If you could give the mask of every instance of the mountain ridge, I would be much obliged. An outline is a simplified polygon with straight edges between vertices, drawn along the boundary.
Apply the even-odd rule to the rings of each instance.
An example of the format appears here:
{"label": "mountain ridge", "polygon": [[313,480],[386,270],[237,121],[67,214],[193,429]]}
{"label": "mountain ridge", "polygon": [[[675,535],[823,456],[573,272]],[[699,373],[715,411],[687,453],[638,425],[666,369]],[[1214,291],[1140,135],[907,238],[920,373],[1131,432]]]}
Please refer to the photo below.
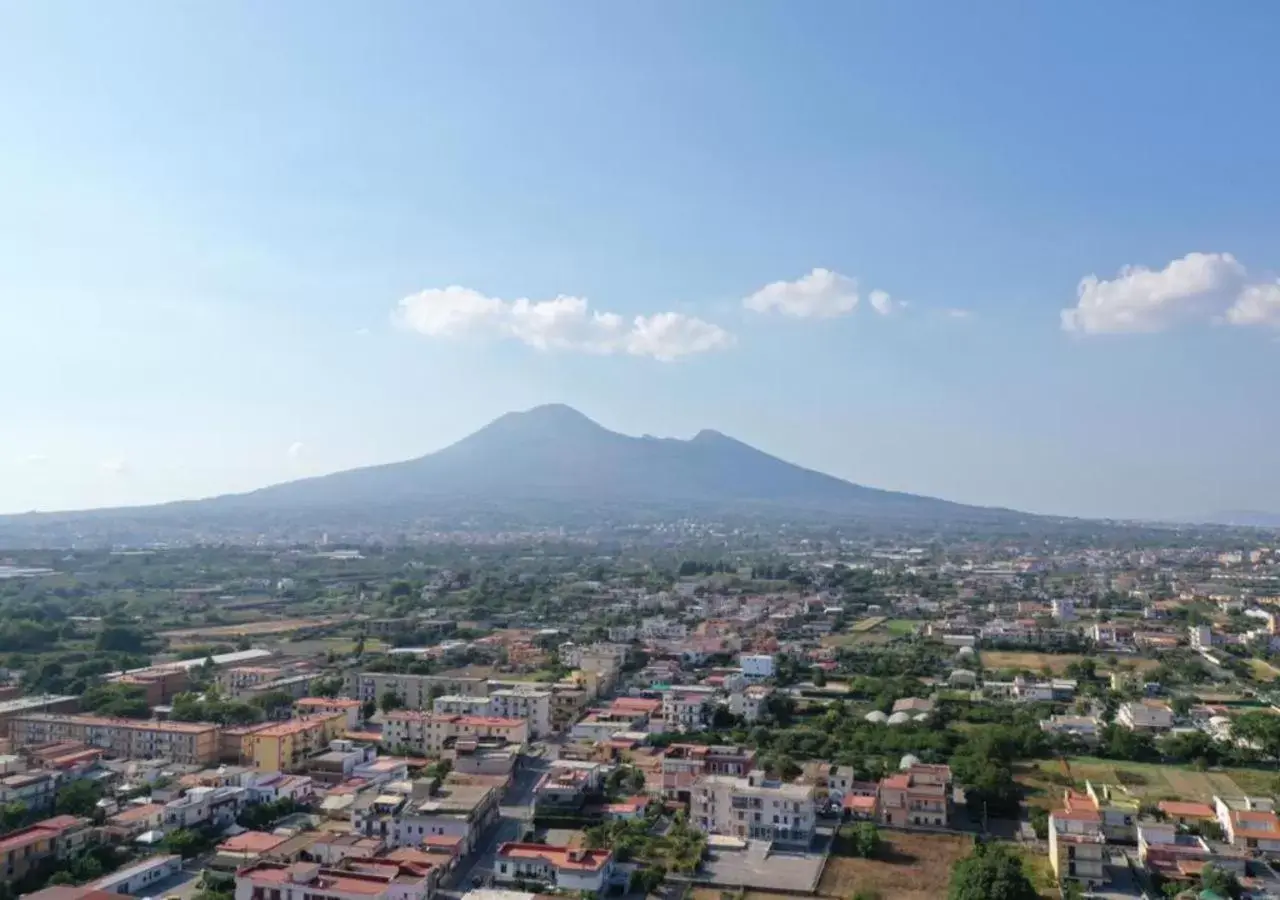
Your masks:
{"label": "mountain ridge", "polygon": [[[448,446],[422,456],[279,483],[246,492],[141,507],[83,512],[24,514],[44,522],[110,521],[145,523],[159,533],[164,522],[180,522],[189,534],[208,522],[223,523],[240,534],[260,523],[288,523],[296,532],[325,523],[353,520],[374,528],[380,523],[438,523],[518,521],[541,526],[676,518],[737,519],[925,526],[983,525],[1020,527],[1031,521],[1050,523],[1059,519],[864,486],[786,461],[713,429],[702,429],[689,439],[628,435],[609,430],[570,406],[551,404],[505,414]],[[0,517],[0,526],[16,527],[15,517]]]}

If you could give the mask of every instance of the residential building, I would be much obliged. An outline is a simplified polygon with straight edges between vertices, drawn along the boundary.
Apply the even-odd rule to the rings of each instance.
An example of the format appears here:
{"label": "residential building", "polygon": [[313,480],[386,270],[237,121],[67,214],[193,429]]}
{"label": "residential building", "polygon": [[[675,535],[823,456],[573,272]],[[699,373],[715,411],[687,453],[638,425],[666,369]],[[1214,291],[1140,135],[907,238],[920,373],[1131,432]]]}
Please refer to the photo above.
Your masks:
{"label": "residential building", "polygon": [[117,719],[96,716],[36,713],[17,716],[11,720],[11,735],[15,746],[23,747],[60,741],[77,741],[89,746],[100,748],[117,757],[147,759],[162,758],[183,764],[205,765],[217,761],[219,748],[219,728],[215,724]]}
{"label": "residential building", "polygon": [[259,861],[239,870],[235,877],[235,900],[279,900],[283,898],[322,900],[429,900],[434,895],[438,874],[434,869],[418,864],[381,859],[359,859],[348,857],[333,867],[312,863],[285,863],[270,861]]}
{"label": "residential building", "polygon": [[354,676],[349,691],[354,698],[364,702],[371,700],[377,702],[387,693],[393,693],[400,698],[405,708],[419,710],[430,710],[436,697],[445,695],[488,696],[488,685],[485,679],[477,677],[364,672]]}
{"label": "residential building", "polygon": [[713,774],[744,776],[753,770],[755,762],[755,752],[747,748],[731,745],[672,744],[667,747],[662,756],[661,765],[661,785],[663,794],[666,798],[687,803],[691,801],[694,784],[704,775]]}
{"label": "residential building", "polygon": [[55,802],[59,778],[57,771],[28,771],[0,777],[0,806],[6,806],[20,804],[28,810],[35,812],[52,809]]}
{"label": "residential building", "polygon": [[767,703],[774,690],[770,685],[748,685],[742,691],[729,695],[729,710],[732,714],[740,716],[749,724],[758,721],[768,708]]}
{"label": "residential building", "polygon": [[91,834],[91,824],[89,820],[68,816],[58,816],[10,833],[0,837],[0,872],[4,873],[0,881],[11,883],[20,880],[36,867],[50,859],[63,859],[84,848]]}
{"label": "residential building", "polygon": [[339,711],[286,721],[246,734],[243,739],[241,757],[245,763],[263,772],[291,772],[301,766],[309,757],[326,749],[331,741],[346,732],[347,713]]}
{"label": "residential building", "polygon": [[1063,622],[1070,622],[1075,621],[1076,617],[1075,601],[1070,598],[1064,598],[1054,597],[1051,602],[1051,614],[1054,619]]}
{"label": "residential building", "polygon": [[1048,822],[1049,859],[1056,879],[1060,882],[1075,880],[1087,889],[1102,885],[1109,880],[1106,871],[1105,837],[1102,830],[1101,816],[1097,810],[1079,808],[1073,811],[1064,810],[1051,813]]}
{"label": "residential building", "polygon": [[491,692],[488,715],[506,718],[523,718],[529,722],[530,737],[537,738],[548,736],[552,732],[551,717],[551,701],[552,693],[548,690],[525,688],[499,689]]}
{"label": "residential building", "polygon": [[1095,717],[1091,716],[1065,715],[1057,714],[1040,721],[1040,728],[1047,733],[1062,736],[1071,736],[1083,742],[1092,744],[1098,741],[1102,727],[1101,721]]}
{"label": "residential building", "polygon": [[952,780],[950,768],[945,765],[930,765],[915,763],[903,770],[880,780],[877,799],[880,823],[887,826],[904,827],[947,827],[949,821]]}
{"label": "residential building", "polygon": [[494,878],[501,883],[530,882],[549,886],[561,891],[580,892],[602,895],[615,880],[614,860],[611,850],[590,850],[561,846],[508,842],[500,845],[497,850],[494,866]]}
{"label": "residential building", "polygon": [[554,731],[563,731],[577,721],[589,704],[595,693],[585,687],[575,684],[552,684],[551,711],[551,726]]}
{"label": "residential building", "polygon": [[247,690],[260,684],[276,680],[284,675],[284,669],[272,666],[238,666],[220,670],[216,676],[216,682],[221,692],[226,696],[237,698]]}
{"label": "residential building", "polygon": [[1209,625],[1194,625],[1189,627],[1188,631],[1190,644],[1193,650],[1200,651],[1207,651],[1212,650],[1214,641],[1212,631]]}
{"label": "residential building", "polygon": [[383,715],[382,743],[389,748],[404,747],[415,753],[437,755],[461,739],[498,740],[518,746],[528,743],[530,728],[527,719],[490,716],[454,715],[436,715],[414,710],[397,710]]}
{"label": "residential building", "polygon": [[381,839],[390,847],[413,847],[433,838],[458,839],[461,843],[460,852],[464,854],[474,849],[482,833],[498,817],[500,793],[506,779],[450,773],[440,785],[425,781],[415,782],[408,793],[386,787],[360,793],[350,808],[351,826],[356,833]]}
{"label": "residential building", "polygon": [[830,803],[841,806],[847,796],[877,797],[879,785],[875,782],[866,782],[855,780],[853,766],[837,766],[822,762],[812,762],[804,765],[804,777],[819,789],[819,799],[825,799]]}
{"label": "residential building", "polygon": [[148,705],[155,706],[169,703],[180,693],[190,690],[191,684],[189,669],[181,666],[158,666],[117,674],[108,678],[111,682],[140,688]]}
{"label": "residential building", "polygon": [[490,696],[442,695],[433,700],[431,711],[435,716],[484,716],[490,714],[491,706]]}
{"label": "residential building", "polygon": [[362,701],[346,698],[305,697],[295,701],[294,708],[302,715],[306,716],[340,714],[345,715],[345,723],[347,730],[354,731],[359,728],[362,720]]}
{"label": "residential building", "polygon": [[1273,802],[1267,798],[1227,798],[1213,797],[1215,810],[1226,841],[1237,850],[1268,854],[1280,854],[1280,821],[1274,811]]}
{"label": "residential building", "polygon": [[552,762],[549,769],[539,780],[534,789],[533,800],[535,810],[542,811],[548,809],[563,811],[580,809],[590,796],[603,794],[605,776],[612,767],[587,760],[572,760],[560,759]]}
{"label": "residential building", "polygon": [[1135,731],[1150,732],[1161,732],[1169,730],[1174,725],[1174,717],[1172,709],[1168,704],[1158,701],[1145,700],[1126,702],[1119,707],[1116,718],[1117,724]]}
{"label": "residential building", "polygon": [[34,696],[20,696],[0,701],[0,739],[10,736],[10,722],[15,717],[38,712],[55,713],[73,713],[79,709],[79,697],[66,695],[38,695]]}
{"label": "residential building", "polygon": [[1149,873],[1160,876],[1162,880],[1191,888],[1199,887],[1200,876],[1206,864],[1210,863],[1242,878],[1247,870],[1246,855],[1229,847],[1215,847],[1202,837],[1184,832],[1173,822],[1146,822],[1137,824],[1138,860]]}
{"label": "residential building", "polygon": [[762,770],[753,770],[744,777],[729,775],[704,775],[693,784],[690,820],[704,831],[744,839],[761,839],[784,845],[806,848],[811,843],[816,825],[817,788],[810,784],[789,783],[768,779]]}
{"label": "residential building", "polygon": [[775,663],[773,654],[740,654],[739,659],[739,665],[745,678],[756,680],[762,680],[774,677],[775,671]]}
{"label": "residential building", "polygon": [[143,897],[151,895],[153,886],[160,884],[178,874],[182,868],[182,857],[175,854],[150,856],[90,883],[87,887],[115,895],[128,895]]}
{"label": "residential building", "polygon": [[1201,825],[1206,822],[1217,822],[1217,817],[1214,808],[1204,803],[1180,801],[1171,801],[1165,800],[1158,803],[1157,808],[1164,816],[1166,821],[1178,825]]}
{"label": "residential building", "polygon": [[131,805],[107,819],[108,829],[115,833],[121,841],[128,842],[147,832],[162,828],[164,819],[164,805],[157,803],[147,803],[138,805]]}
{"label": "residential building", "polygon": [[666,731],[694,731],[703,730],[709,723],[715,700],[716,692],[714,688],[693,686],[687,686],[670,689],[663,693],[662,701],[663,723]]}
{"label": "residential building", "polygon": [[240,813],[250,802],[249,791],[243,787],[227,785],[219,787],[202,786],[190,788],[180,797],[166,803],[164,810],[164,829],[205,827],[224,828],[233,824]]}

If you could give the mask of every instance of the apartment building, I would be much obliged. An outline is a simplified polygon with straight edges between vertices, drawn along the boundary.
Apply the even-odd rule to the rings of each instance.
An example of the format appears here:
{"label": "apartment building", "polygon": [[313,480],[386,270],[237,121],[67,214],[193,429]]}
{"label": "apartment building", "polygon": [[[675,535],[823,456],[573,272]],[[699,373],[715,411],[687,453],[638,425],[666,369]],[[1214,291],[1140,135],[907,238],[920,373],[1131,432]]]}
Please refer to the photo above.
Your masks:
{"label": "apartment building", "polygon": [[749,685],[739,692],[732,693],[729,698],[729,711],[733,714],[741,717],[748,723],[753,723],[759,720],[768,708],[768,701],[774,692],[774,688],[764,685]]}
{"label": "apartment building", "polygon": [[345,716],[345,723],[348,730],[354,731],[359,728],[362,720],[362,705],[361,701],[348,698],[304,697],[294,702],[294,709],[305,716],[341,714]]}
{"label": "apartment building", "polygon": [[930,765],[915,763],[903,770],[880,780],[877,798],[880,823],[887,826],[904,827],[946,827],[949,821],[952,780],[950,768],[945,765]]}
{"label": "apartment building", "polygon": [[740,654],[739,659],[739,665],[745,677],[752,680],[761,680],[772,678],[775,673],[774,657],[770,654]]}
{"label": "apartment building", "polygon": [[4,776],[0,781],[0,806],[20,804],[29,811],[51,810],[55,802],[59,778],[57,772],[47,771],[27,771]]}
{"label": "apartment building", "polygon": [[685,686],[667,690],[662,697],[662,717],[665,730],[678,732],[703,730],[709,723],[715,703],[716,689],[709,687]]}
{"label": "apartment building", "polygon": [[560,891],[583,892],[595,895],[603,894],[615,881],[614,857],[611,851],[602,849],[590,850],[561,846],[507,842],[498,847],[494,864],[494,879],[502,883],[527,882],[550,886]]}
{"label": "apartment building", "polygon": [[714,745],[672,744],[666,748],[661,760],[661,780],[663,795],[667,798],[687,803],[691,801],[694,784],[703,776],[712,774],[736,776],[744,776],[753,770],[755,762],[755,752],[747,748],[733,745]]}
{"label": "apartment building", "polygon": [[589,705],[596,691],[574,684],[554,684],[551,689],[551,726],[553,731],[562,732],[576,722]]}
{"label": "apartment building", "polygon": [[529,724],[531,737],[538,738],[550,735],[552,731],[551,708],[552,691],[520,687],[512,689],[500,689],[492,691],[490,695],[491,706],[488,715],[507,718],[524,718]]}
{"label": "apartment building", "polygon": [[219,753],[219,728],[215,724],[128,720],[95,716],[36,713],[15,717],[11,722],[11,736],[15,746],[21,747],[64,741],[77,741],[86,745],[99,748],[116,757],[146,759],[164,758],[180,764],[206,765],[216,761]]}
{"label": "apartment building", "polygon": [[387,786],[359,794],[350,809],[351,825],[355,833],[380,839],[389,847],[415,847],[432,839],[452,839],[458,842],[461,854],[469,853],[475,848],[483,832],[499,815],[500,788],[506,781],[502,778],[451,773],[438,786],[426,781],[414,783],[411,793],[389,790]]}
{"label": "apartment building", "polygon": [[1071,736],[1083,742],[1092,744],[1098,741],[1103,724],[1097,717],[1089,716],[1055,714],[1039,722],[1041,730],[1047,733],[1060,736]]}
{"label": "apartment building", "polygon": [[330,742],[347,731],[347,713],[339,711],[290,720],[248,733],[242,739],[241,757],[245,765],[250,765],[263,772],[290,772],[302,765],[308,758],[328,748]]}
{"label": "apartment building", "polygon": [[8,737],[10,733],[10,721],[16,717],[39,712],[54,713],[73,713],[79,709],[79,697],[66,695],[40,695],[36,696],[16,697],[0,701],[0,738]]}
{"label": "apartment building", "polygon": [[191,681],[188,669],[182,666],[159,666],[120,673],[109,678],[112,682],[141,688],[146,702],[152,706],[169,703],[180,693],[190,690]]}
{"label": "apartment building", "polygon": [[285,673],[283,668],[271,666],[237,666],[218,671],[215,680],[221,692],[226,696],[237,698],[246,691],[261,684],[279,679]]}
{"label": "apartment building", "polygon": [[1109,880],[1106,871],[1105,837],[1102,830],[1102,817],[1097,810],[1085,808],[1051,812],[1048,822],[1049,858],[1055,877],[1060,882],[1071,880],[1079,882],[1083,888],[1088,889],[1104,884]]}
{"label": "apartment building", "polygon": [[2,881],[11,883],[22,879],[32,870],[52,858],[63,859],[77,852],[86,845],[92,833],[91,821],[70,816],[58,816],[10,833],[0,838],[0,866],[3,872]]}
{"label": "apartment building", "polygon": [[435,698],[431,706],[431,712],[437,716],[484,716],[490,714],[491,704],[489,696],[443,695]]}
{"label": "apartment building", "polygon": [[438,873],[433,869],[422,865],[393,860],[354,858],[348,857],[333,867],[312,863],[287,863],[268,861],[258,861],[237,871],[235,878],[235,900],[279,900],[284,897],[318,900],[429,900],[434,895]]}
{"label": "apartment building", "polygon": [[692,822],[708,833],[726,835],[743,839],[756,839],[803,848],[811,843],[816,823],[817,789],[812,785],[789,783],[768,779],[762,770],[753,770],[744,777],[728,775],[706,775],[698,779],[693,786],[690,817]]}
{"label": "apartment building", "polygon": [[434,698],[444,695],[488,696],[488,682],[483,678],[459,676],[364,672],[354,676],[350,685],[350,695],[363,702],[371,700],[379,701],[384,694],[391,692],[401,698],[406,709],[431,710]]}
{"label": "apartment building", "polygon": [[397,710],[383,715],[382,744],[388,747],[406,747],[416,754],[437,755],[459,740],[501,740],[521,747],[529,741],[529,725],[526,719],[488,716],[436,715],[415,710]]}

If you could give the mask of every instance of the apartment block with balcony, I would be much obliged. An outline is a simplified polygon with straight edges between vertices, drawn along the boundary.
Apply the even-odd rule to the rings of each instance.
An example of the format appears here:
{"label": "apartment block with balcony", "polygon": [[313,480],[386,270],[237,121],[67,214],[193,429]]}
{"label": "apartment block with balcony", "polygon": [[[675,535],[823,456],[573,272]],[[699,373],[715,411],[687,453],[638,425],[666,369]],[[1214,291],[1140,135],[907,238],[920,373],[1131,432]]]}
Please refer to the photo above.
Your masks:
{"label": "apartment block with balcony", "polygon": [[244,734],[241,755],[246,765],[251,765],[262,772],[291,772],[301,767],[308,758],[327,749],[331,741],[347,731],[347,717],[345,712],[337,711],[284,722]]}
{"label": "apartment block with balcony", "polygon": [[896,827],[947,827],[950,819],[950,804],[952,792],[952,778],[950,768],[944,765],[929,765],[917,763],[879,781],[877,801],[880,824]]}
{"label": "apartment block with balcony", "polygon": [[1202,837],[1184,832],[1173,822],[1161,822],[1143,821],[1136,827],[1139,863],[1150,873],[1159,876],[1163,881],[1191,889],[1199,886],[1200,876],[1208,863],[1243,878],[1247,870],[1247,858],[1245,854],[1230,847],[1215,847]]}
{"label": "apartment block with balcony", "polygon": [[460,740],[490,740],[501,741],[519,747],[528,743],[530,728],[526,719],[479,715],[437,715],[415,710],[397,710],[383,715],[382,743],[389,748],[404,747],[413,752],[428,755],[437,755]]}
{"label": "apartment block with balcony", "polygon": [[15,746],[21,747],[65,741],[75,741],[101,749],[118,758],[153,759],[161,758],[184,764],[206,765],[217,761],[219,750],[219,728],[215,724],[129,720],[95,716],[37,713],[15,717],[11,723],[11,737]]}
{"label": "apartment block with balcony", "polygon": [[671,689],[663,693],[662,702],[662,716],[665,730],[679,732],[702,730],[709,724],[716,699],[716,689],[709,687],[685,686]]}
{"label": "apartment block with balcony", "polygon": [[488,695],[489,690],[487,680],[478,677],[439,675],[421,675],[397,673],[380,673],[364,672],[352,676],[348,691],[354,698],[364,702],[371,700],[379,701],[384,694],[390,692],[401,698],[406,709],[431,710],[436,697],[447,695],[478,696],[483,697]]}
{"label": "apartment block with balcony", "polygon": [[64,859],[84,848],[92,835],[91,822],[87,819],[65,816],[58,816],[10,833],[0,838],[0,882],[11,883],[22,879],[35,868],[51,859]]}
{"label": "apartment block with balcony", "polygon": [[1280,819],[1274,811],[1274,802],[1269,798],[1246,797],[1240,798],[1229,798],[1213,797],[1215,812],[1227,842],[1237,850],[1280,857]]}
{"label": "apartment block with balcony", "polygon": [[1048,832],[1050,864],[1058,881],[1075,880],[1088,889],[1107,883],[1105,839],[1102,829],[1102,818],[1098,810],[1078,809],[1074,811],[1057,811],[1051,814],[1048,821]]}
{"label": "apartment block with balcony", "polygon": [[666,798],[686,803],[690,801],[695,782],[704,775],[715,774],[742,776],[753,770],[755,762],[755,752],[747,748],[733,745],[671,744],[663,753],[661,767],[663,794]]}
{"label": "apartment block with balcony", "polygon": [[762,840],[806,849],[812,841],[816,824],[817,789],[812,785],[789,783],[768,779],[763,771],[753,770],[744,777],[729,775],[704,775],[694,783],[690,808],[690,821],[708,833],[730,836],[745,840]]}

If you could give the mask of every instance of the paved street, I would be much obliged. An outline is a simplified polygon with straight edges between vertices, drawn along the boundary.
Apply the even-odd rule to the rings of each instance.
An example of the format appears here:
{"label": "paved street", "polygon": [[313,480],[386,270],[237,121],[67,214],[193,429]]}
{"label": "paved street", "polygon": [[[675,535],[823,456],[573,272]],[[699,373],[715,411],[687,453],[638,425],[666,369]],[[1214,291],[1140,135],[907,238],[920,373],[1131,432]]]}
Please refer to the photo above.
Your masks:
{"label": "paved street", "polygon": [[453,897],[459,896],[472,888],[474,879],[484,878],[492,872],[497,847],[502,843],[519,839],[525,827],[532,819],[532,804],[533,788],[548,768],[550,755],[545,753],[541,755],[524,756],[501,806],[499,819],[482,838],[477,849],[459,866],[452,881],[452,890],[445,893]]}

